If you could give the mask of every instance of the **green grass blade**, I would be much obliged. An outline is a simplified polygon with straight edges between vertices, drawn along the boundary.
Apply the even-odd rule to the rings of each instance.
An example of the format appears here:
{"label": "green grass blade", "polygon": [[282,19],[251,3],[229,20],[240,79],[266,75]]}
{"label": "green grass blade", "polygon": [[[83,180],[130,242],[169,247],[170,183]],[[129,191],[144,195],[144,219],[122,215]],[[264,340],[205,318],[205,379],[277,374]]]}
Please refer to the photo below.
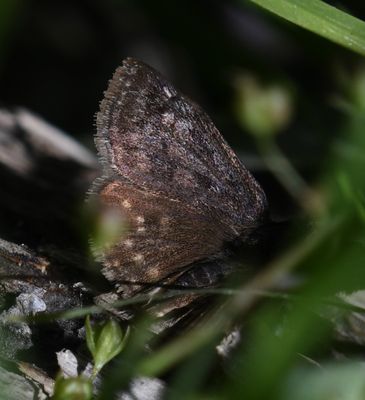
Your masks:
{"label": "green grass blade", "polygon": [[365,22],[319,0],[249,0],[253,3],[293,23],[311,31],[349,49],[362,55],[365,55]]}

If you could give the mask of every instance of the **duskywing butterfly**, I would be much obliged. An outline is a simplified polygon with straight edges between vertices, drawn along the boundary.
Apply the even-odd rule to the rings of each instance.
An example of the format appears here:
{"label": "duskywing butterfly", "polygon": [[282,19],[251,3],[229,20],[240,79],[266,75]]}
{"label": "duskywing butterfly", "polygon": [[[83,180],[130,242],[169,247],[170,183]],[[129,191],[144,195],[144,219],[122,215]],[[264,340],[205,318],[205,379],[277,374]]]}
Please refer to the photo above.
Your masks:
{"label": "duskywing butterfly", "polygon": [[262,223],[266,210],[265,194],[257,182],[241,163],[204,111],[197,105],[179,92],[155,70],[139,61],[128,57],[116,71],[109,85],[97,116],[97,133],[95,142],[100,156],[103,172],[92,190],[103,207],[115,209],[128,222],[128,231],[113,246],[101,250],[99,257],[103,265],[103,272],[107,279],[115,283],[152,284],[171,283],[198,262],[209,270],[209,261],[221,253],[225,243],[237,240],[243,241]]}

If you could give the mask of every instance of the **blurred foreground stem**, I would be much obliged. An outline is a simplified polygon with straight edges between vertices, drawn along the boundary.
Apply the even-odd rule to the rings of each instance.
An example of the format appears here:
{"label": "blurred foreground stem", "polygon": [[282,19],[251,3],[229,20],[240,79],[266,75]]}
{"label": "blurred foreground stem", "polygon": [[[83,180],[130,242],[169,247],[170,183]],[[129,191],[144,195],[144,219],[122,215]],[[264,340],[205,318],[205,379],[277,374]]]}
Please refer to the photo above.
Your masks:
{"label": "blurred foreground stem", "polygon": [[272,136],[257,137],[257,147],[267,167],[271,172],[288,192],[304,210],[309,211],[313,210],[313,208],[319,206],[318,197],[316,193],[310,188],[302,177],[298,173],[276,143]]}

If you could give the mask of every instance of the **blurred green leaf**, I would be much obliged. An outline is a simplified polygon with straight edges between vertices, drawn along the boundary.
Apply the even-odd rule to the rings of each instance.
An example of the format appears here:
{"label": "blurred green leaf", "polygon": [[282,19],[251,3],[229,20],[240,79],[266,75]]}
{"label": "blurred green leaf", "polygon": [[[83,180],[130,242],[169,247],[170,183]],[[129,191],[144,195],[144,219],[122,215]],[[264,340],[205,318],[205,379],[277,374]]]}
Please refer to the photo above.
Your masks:
{"label": "blurred green leaf", "polygon": [[129,229],[126,217],[121,212],[117,207],[109,206],[111,207],[105,207],[101,206],[95,196],[91,196],[88,200],[86,207],[83,210],[84,223],[87,228],[87,232],[91,240],[91,246],[94,256],[100,256],[117,242],[127,233]]}
{"label": "blurred green leaf", "polygon": [[68,378],[63,378],[60,374],[55,383],[54,391],[53,400],[88,400],[92,399],[93,393],[93,389],[91,381],[87,379],[82,377]]}
{"label": "blurred green leaf", "polygon": [[303,369],[298,369],[293,373],[291,373],[283,391],[283,400],[329,400],[363,400],[365,397],[365,365],[362,363],[346,363],[342,365],[326,365],[321,368]]}
{"label": "blurred green leaf", "polygon": [[[140,361],[150,357],[151,353],[146,351],[146,345],[152,346],[156,336],[151,330],[153,320],[150,316],[146,315],[142,318],[135,321],[134,326],[133,335],[129,335],[128,344],[124,349],[123,353],[117,356],[117,361],[110,366],[103,376],[103,380],[99,395],[98,400],[109,400],[114,397],[116,392],[128,387],[133,377],[137,376],[141,376],[137,371],[138,365]],[[121,364],[126,367],[121,368]]]}
{"label": "blurred green leaf", "polygon": [[89,350],[93,356],[94,357],[95,357],[96,349],[96,340],[97,332],[96,334],[98,327],[100,331],[100,327],[94,326],[96,327],[92,328],[89,315],[87,315],[85,323],[86,337],[87,345]]}
{"label": "blurred green leaf", "polygon": [[271,12],[287,20],[311,31],[349,49],[362,55],[365,55],[365,23],[361,20],[350,15],[342,11],[319,0],[250,0],[250,1]]}
{"label": "blurred green leaf", "polygon": [[274,134],[285,128],[291,119],[292,113],[292,97],[288,88],[281,84],[275,83],[268,85],[262,85],[253,75],[245,74],[241,74],[236,80],[237,99],[235,104],[236,108],[236,113],[240,123],[244,127],[252,134],[256,136],[269,136]]}
{"label": "blurred green leaf", "polygon": [[85,323],[87,344],[90,351],[93,356],[94,364],[94,375],[100,372],[104,365],[111,360],[122,351],[124,347],[129,334],[129,329],[124,334],[119,324],[114,320],[110,320],[106,323],[101,325],[95,324],[95,326],[91,326],[89,315]]}

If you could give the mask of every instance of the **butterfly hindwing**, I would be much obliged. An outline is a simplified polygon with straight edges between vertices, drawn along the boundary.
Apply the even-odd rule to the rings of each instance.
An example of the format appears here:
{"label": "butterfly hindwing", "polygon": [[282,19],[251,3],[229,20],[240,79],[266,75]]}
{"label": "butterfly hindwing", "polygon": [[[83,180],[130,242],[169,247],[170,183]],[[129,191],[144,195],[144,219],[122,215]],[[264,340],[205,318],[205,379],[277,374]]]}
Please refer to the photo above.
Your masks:
{"label": "butterfly hindwing", "polygon": [[104,206],[119,210],[121,216],[127,220],[128,232],[101,256],[104,266],[104,274],[109,280],[119,282],[127,282],[150,283],[162,281],[171,275],[181,272],[188,265],[194,262],[208,257],[216,252],[227,241],[232,238],[225,237],[225,231],[219,221],[210,220],[207,216],[192,212],[189,207],[185,207],[181,203],[138,189],[126,183],[118,181],[114,181],[104,185],[99,194],[100,200]]}

